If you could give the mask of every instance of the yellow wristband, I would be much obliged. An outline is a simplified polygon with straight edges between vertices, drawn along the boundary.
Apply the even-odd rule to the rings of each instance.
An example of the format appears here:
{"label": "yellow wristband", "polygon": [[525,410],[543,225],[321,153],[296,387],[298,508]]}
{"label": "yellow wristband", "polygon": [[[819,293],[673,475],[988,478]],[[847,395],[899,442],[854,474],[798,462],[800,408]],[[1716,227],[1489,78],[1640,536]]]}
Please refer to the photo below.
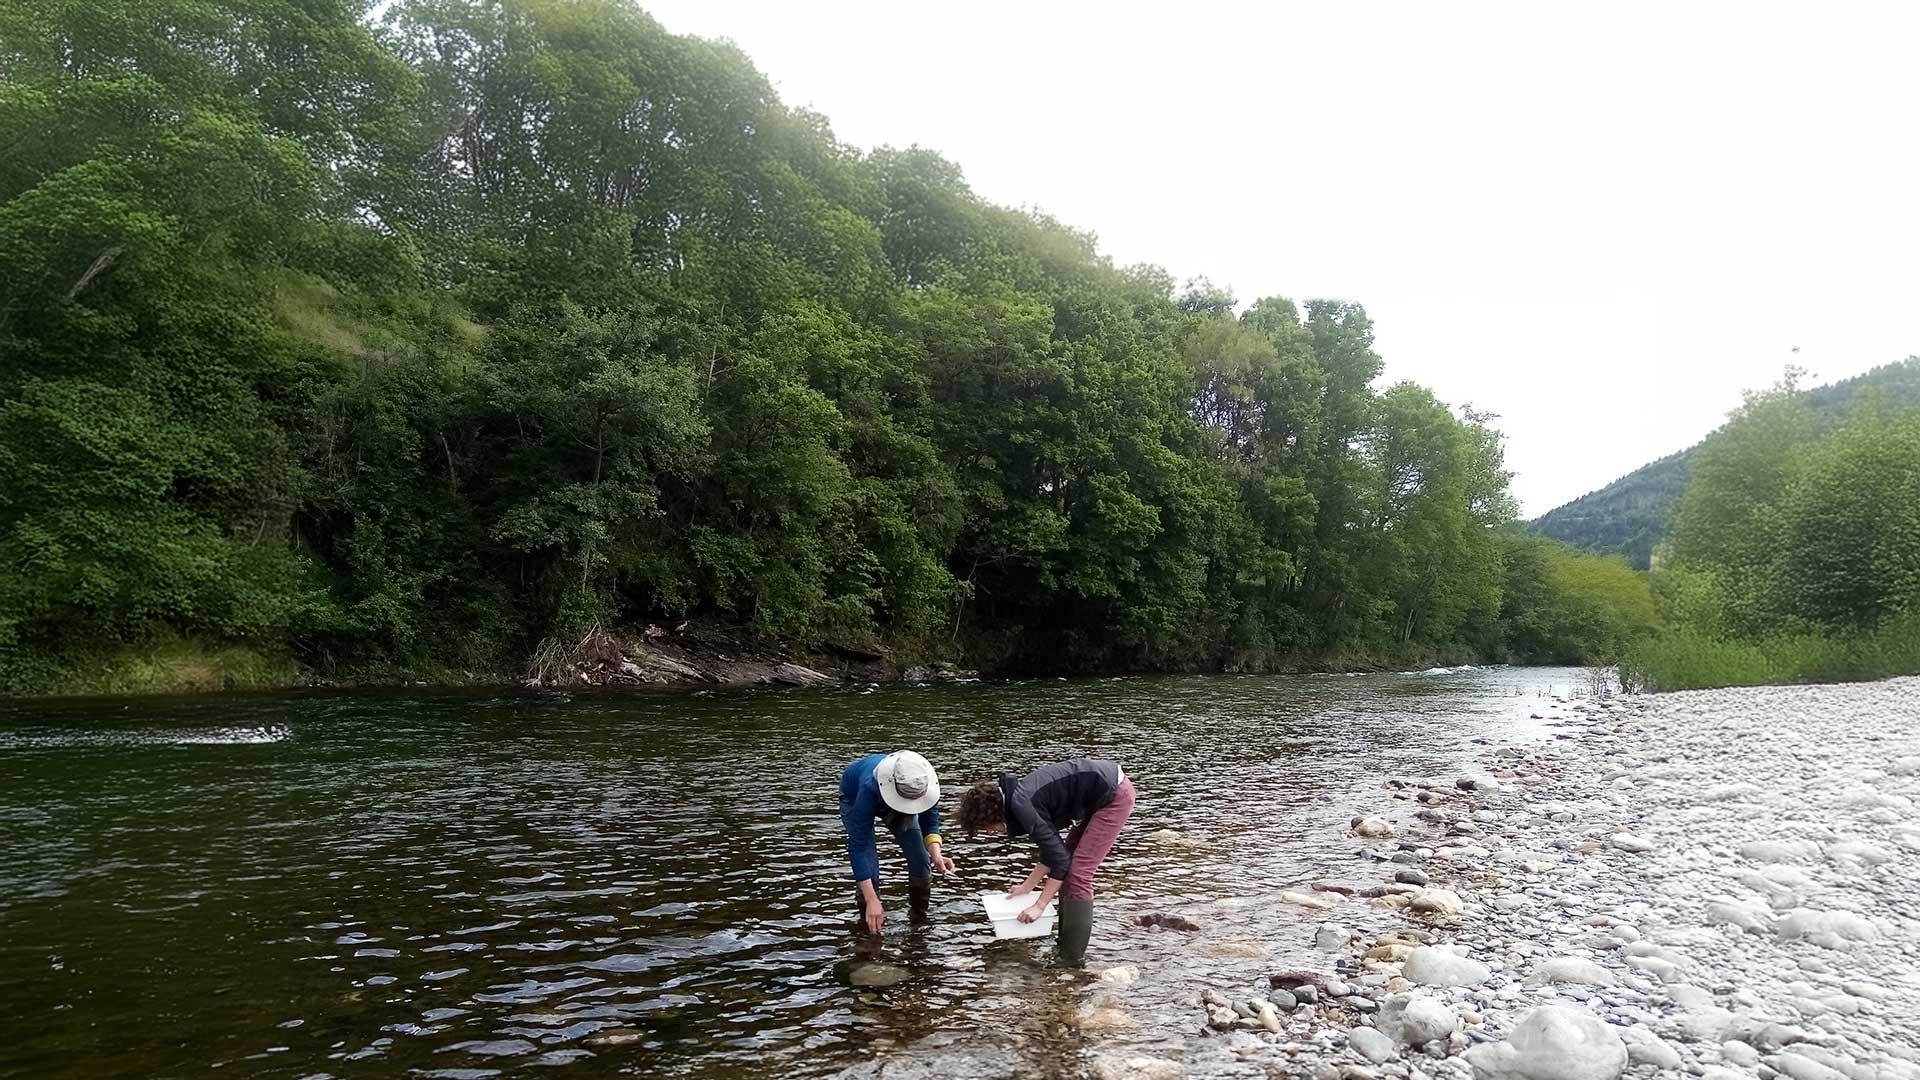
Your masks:
{"label": "yellow wristband", "polygon": [[927,835],[925,842],[925,846],[931,848],[942,844],[942,837],[938,833]]}

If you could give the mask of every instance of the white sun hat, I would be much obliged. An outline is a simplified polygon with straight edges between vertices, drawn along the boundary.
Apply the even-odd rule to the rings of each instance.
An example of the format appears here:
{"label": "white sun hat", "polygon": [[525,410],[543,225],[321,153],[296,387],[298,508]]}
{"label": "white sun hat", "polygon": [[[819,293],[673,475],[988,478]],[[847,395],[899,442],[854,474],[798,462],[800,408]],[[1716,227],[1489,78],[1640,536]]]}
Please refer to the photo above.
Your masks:
{"label": "white sun hat", "polygon": [[940,799],[940,787],[935,771],[926,758],[912,751],[900,751],[888,755],[876,766],[874,774],[884,800],[891,809],[903,814],[917,815],[931,807]]}

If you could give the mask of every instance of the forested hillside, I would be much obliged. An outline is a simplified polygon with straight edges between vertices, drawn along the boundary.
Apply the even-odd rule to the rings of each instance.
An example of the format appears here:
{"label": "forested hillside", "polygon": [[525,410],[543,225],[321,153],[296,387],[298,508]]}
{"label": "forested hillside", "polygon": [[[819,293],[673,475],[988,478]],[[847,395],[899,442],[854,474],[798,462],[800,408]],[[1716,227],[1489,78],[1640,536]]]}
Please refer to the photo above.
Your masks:
{"label": "forested hillside", "polygon": [[1371,322],[1356,304],[1264,298],[1244,308],[1214,287],[1108,261],[1089,236],[1046,217],[982,203],[953,164],[922,148],[861,153],[836,142],[823,117],[788,109],[732,46],[674,36],[620,0],[402,0],[376,9],[346,0],[58,0],[0,8],[0,687],[22,690],[99,685],[92,673],[166,655],[224,685],[283,680],[296,660],[310,671],[514,672],[542,642],[576,640],[586,629],[697,615],[787,642],[843,642],[932,652],[987,648],[1015,667],[1202,666],[1285,655],[1500,656],[1505,559],[1497,528],[1513,516],[1497,433],[1411,384],[1380,389]]}
{"label": "forested hillside", "polygon": [[[1532,531],[1595,553],[1624,555],[1636,568],[1647,569],[1654,547],[1668,536],[1676,507],[1687,487],[1690,466],[1701,446],[1696,446],[1648,464],[1602,488],[1549,511],[1530,524]],[[1805,392],[1804,399],[1817,424],[1829,425],[1839,420],[1870,391],[1878,393],[1890,405],[1920,405],[1920,358],[1911,358]]]}
{"label": "forested hillside", "polygon": [[1666,630],[1657,636],[1643,636],[1622,655],[1627,681],[1664,690],[1739,684],[1870,679],[1920,671],[1920,406],[1891,392],[1859,394],[1836,422],[1835,394],[1798,391],[1791,378],[1768,391],[1748,394],[1744,406],[1696,452],[1689,485],[1674,513],[1673,533],[1660,569],[1650,576]]}

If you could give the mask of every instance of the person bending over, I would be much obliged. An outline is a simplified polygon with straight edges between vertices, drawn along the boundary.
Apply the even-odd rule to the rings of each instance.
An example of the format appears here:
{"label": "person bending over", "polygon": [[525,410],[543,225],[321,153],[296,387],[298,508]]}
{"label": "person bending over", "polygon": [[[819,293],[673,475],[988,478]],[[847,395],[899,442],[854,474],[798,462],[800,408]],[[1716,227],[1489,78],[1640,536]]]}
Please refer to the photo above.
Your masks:
{"label": "person bending over", "polygon": [[[1068,963],[1082,962],[1091,929],[1094,874],[1109,853],[1135,804],[1135,788],[1116,761],[1098,758],[1074,758],[1041,767],[1023,777],[1003,773],[996,781],[982,781],[961,795],[957,817],[966,832],[1030,836],[1039,848],[1040,860],[1028,876],[1009,891],[1018,897],[1039,891],[1033,904],[1019,914],[1022,923],[1039,919],[1049,902],[1064,890],[1060,904],[1059,950]],[[1061,830],[1069,830],[1063,842]]]}
{"label": "person bending over", "polygon": [[924,911],[930,889],[931,870],[953,873],[955,863],[941,853],[939,798],[940,788],[935,770],[924,757],[909,750],[888,754],[871,754],[852,763],[842,773],[839,792],[840,813],[847,835],[847,848],[865,927],[879,934],[885,915],[877,893],[878,862],[875,827],[879,821],[891,832],[907,860],[911,909]]}

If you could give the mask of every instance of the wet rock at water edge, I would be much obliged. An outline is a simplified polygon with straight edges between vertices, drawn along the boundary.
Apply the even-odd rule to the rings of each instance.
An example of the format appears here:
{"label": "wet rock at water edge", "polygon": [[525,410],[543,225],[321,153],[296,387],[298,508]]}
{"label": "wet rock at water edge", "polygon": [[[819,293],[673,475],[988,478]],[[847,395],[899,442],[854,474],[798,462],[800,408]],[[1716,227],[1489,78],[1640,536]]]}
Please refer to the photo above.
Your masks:
{"label": "wet rock at water edge", "polygon": [[1629,1061],[1626,1046],[1616,1030],[1589,1011],[1574,1006],[1554,1005],[1538,1007],[1524,1016],[1505,1042],[1483,1044],[1469,1050],[1466,1055],[1478,1080],[1617,1080]]}
{"label": "wet rock at water edge", "polygon": [[1151,929],[1163,929],[1187,932],[1196,932],[1201,928],[1192,921],[1180,916],[1161,913],[1150,913],[1139,917],[1135,920],[1138,925]]}
{"label": "wet rock at water edge", "polygon": [[1364,838],[1390,838],[1394,833],[1392,825],[1383,818],[1375,816],[1355,817],[1351,823],[1351,828],[1354,833]]}
{"label": "wet rock at water edge", "polygon": [[1410,868],[1395,871],[1393,880],[1398,883],[1416,886],[1426,886],[1429,882],[1428,876],[1421,870]]}
{"label": "wet rock at water edge", "polygon": [[1315,948],[1327,951],[1336,951],[1345,949],[1351,942],[1354,937],[1353,933],[1344,927],[1334,923],[1321,923],[1316,930],[1314,940]]}
{"label": "wet rock at water edge", "polygon": [[1092,1068],[1092,1076],[1097,1080],[1179,1080],[1186,1076],[1186,1070],[1181,1064],[1167,1059],[1143,1056],[1122,1058],[1105,1058],[1095,1062]]}

